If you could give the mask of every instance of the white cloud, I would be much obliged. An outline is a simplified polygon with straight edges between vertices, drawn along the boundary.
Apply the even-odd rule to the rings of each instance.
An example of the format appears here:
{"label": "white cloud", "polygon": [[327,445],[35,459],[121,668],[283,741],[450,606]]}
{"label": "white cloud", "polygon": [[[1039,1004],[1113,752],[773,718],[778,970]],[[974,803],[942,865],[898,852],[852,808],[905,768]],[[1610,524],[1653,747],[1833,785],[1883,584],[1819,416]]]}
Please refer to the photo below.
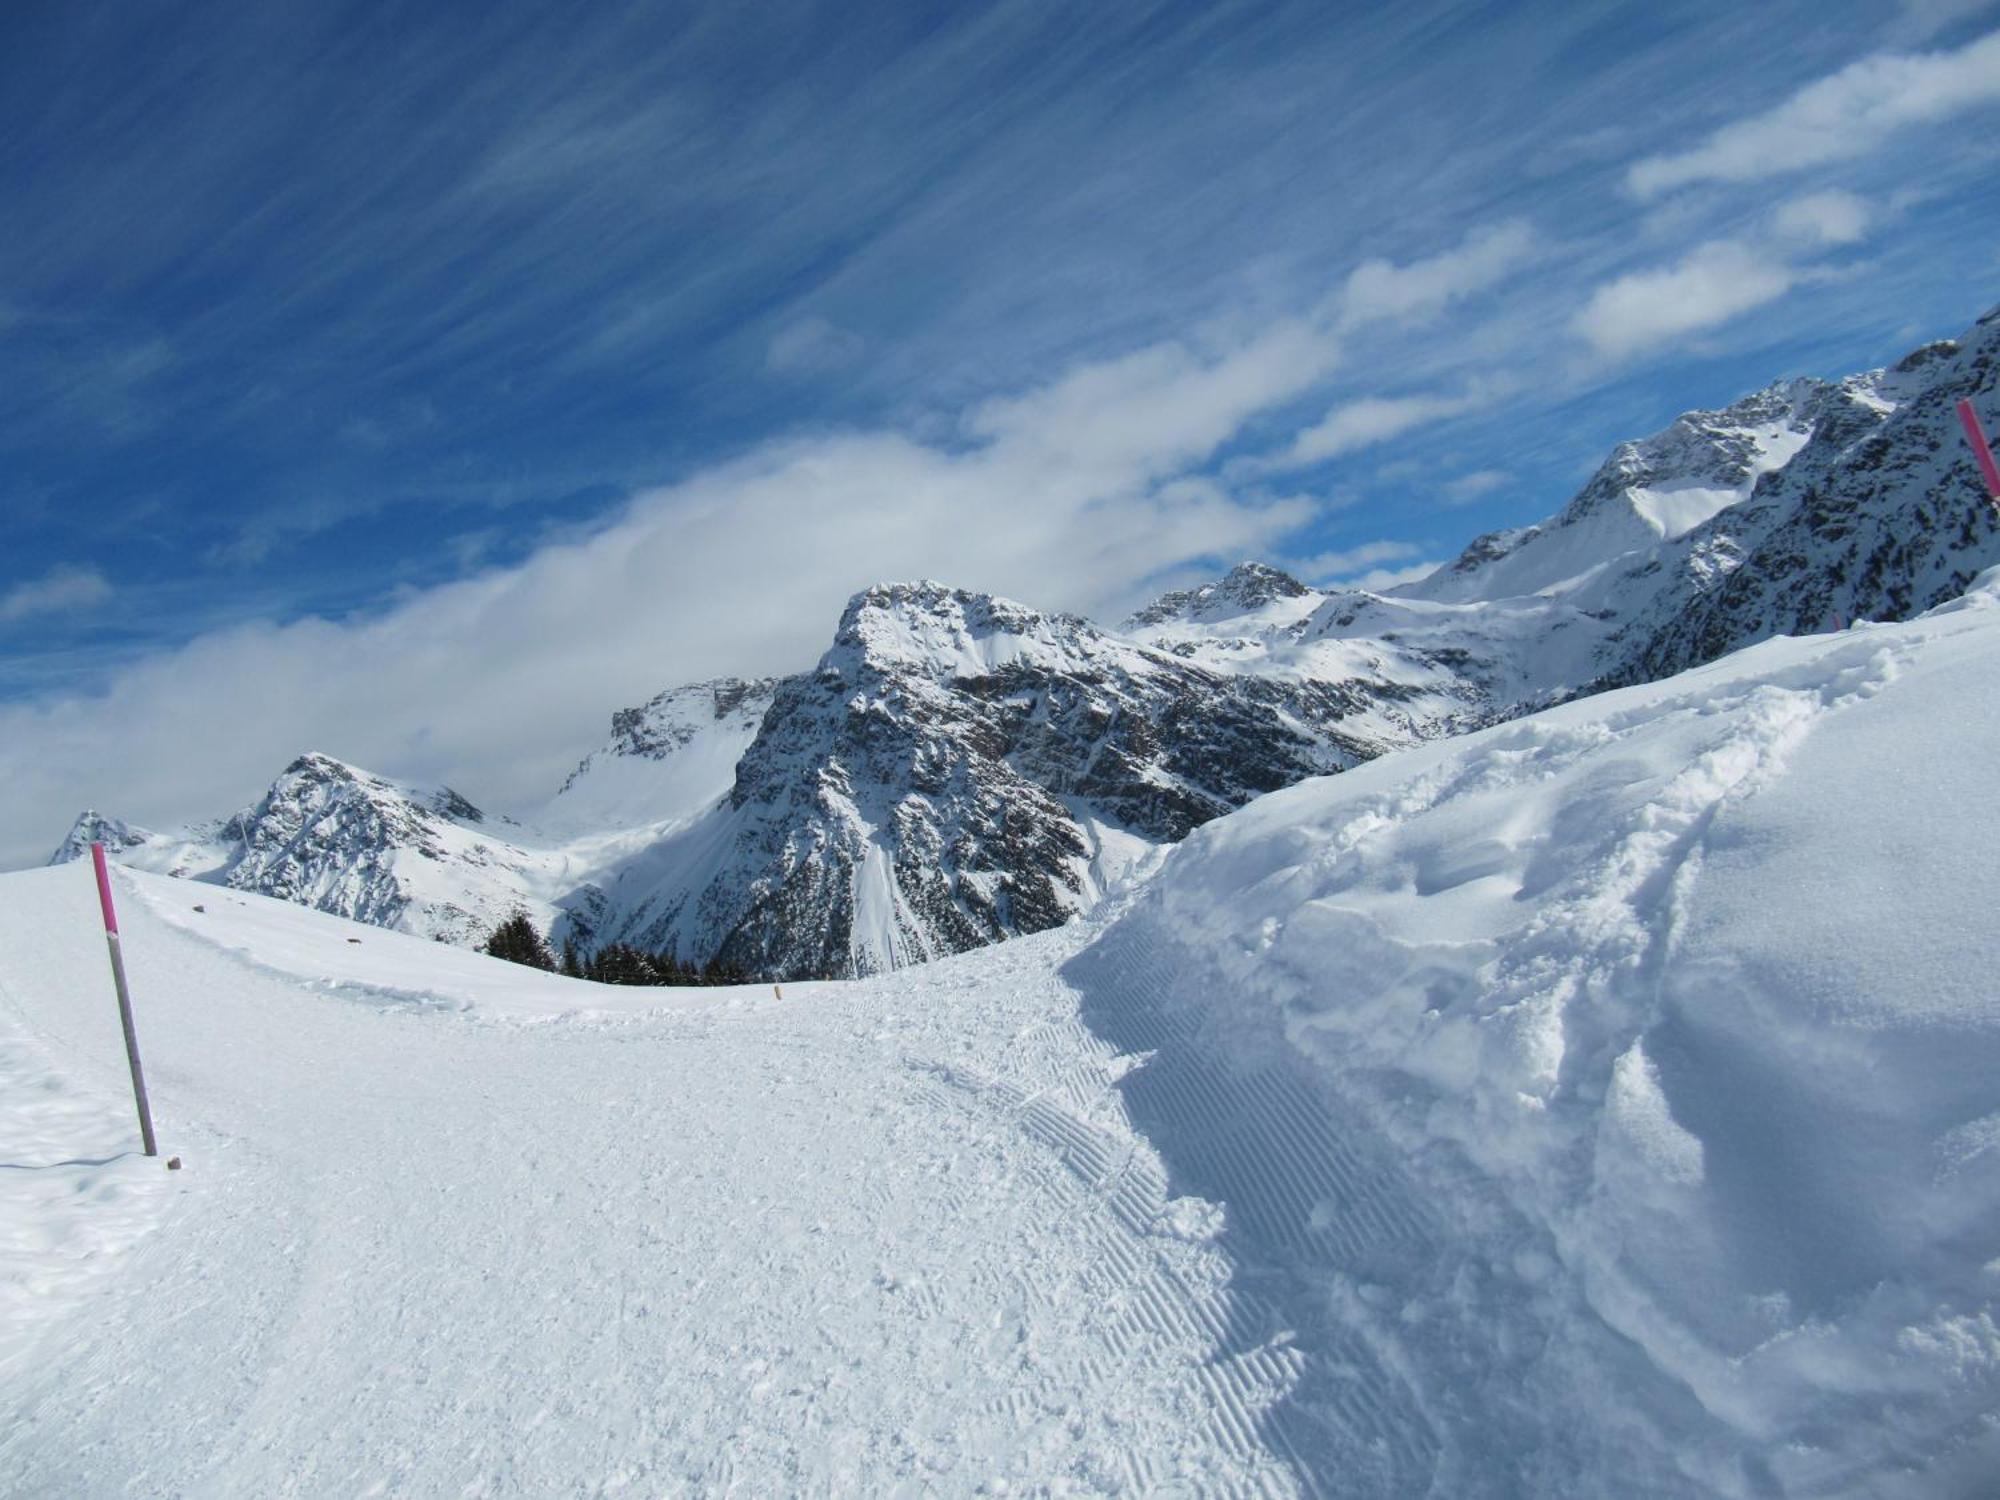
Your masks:
{"label": "white cloud", "polygon": [[1395,397],[1365,397],[1334,408],[1320,422],[1298,434],[1282,458],[1276,461],[1278,467],[1301,467],[1386,441],[1427,423],[1465,412],[1479,403],[1480,397],[1471,393],[1456,396],[1422,395]]}
{"label": "white cloud", "polygon": [[1295,571],[1305,578],[1324,581],[1348,580],[1381,564],[1403,562],[1418,555],[1419,549],[1411,544],[1390,540],[1378,540],[1300,560],[1295,565]]}
{"label": "white cloud", "polygon": [[1504,486],[1511,481],[1512,475],[1505,471],[1496,469],[1482,469],[1459,476],[1443,484],[1439,491],[1447,503],[1453,505],[1467,504]]}
{"label": "white cloud", "polygon": [[773,336],[767,348],[766,367],[774,373],[807,376],[830,372],[850,364],[861,355],[866,342],[851,331],[839,327],[823,317],[812,315],[787,325]]}
{"label": "white cloud", "polygon": [[1803,88],[1773,110],[1726,125],[1693,151],[1645,158],[1628,169],[1627,186],[1641,198],[1704,181],[1747,182],[1822,164],[1861,157],[1877,148],[1889,133],[1912,125],[1935,122],[2000,98],[2000,31],[1955,50],[1916,54],[1875,53]]}
{"label": "white cloud", "polygon": [[1248,417],[1305,391],[1334,369],[1339,349],[1332,334],[1312,324],[1288,320],[1219,357],[1206,358],[1178,343],[1156,345],[1124,357],[1087,365],[1051,384],[1026,394],[987,402],[971,411],[965,425],[970,435],[993,443],[1027,467],[1060,476],[1124,473],[1154,474],[1186,464],[1210,452],[1235,433]]}
{"label": "white cloud", "polygon": [[1355,578],[1344,580],[1342,586],[1379,593],[1428,577],[1442,565],[1442,559],[1431,558],[1396,567],[1385,567],[1373,569]]}
{"label": "white cloud", "polygon": [[1336,302],[1341,323],[1351,327],[1379,320],[1411,320],[1434,314],[1457,300],[1494,285],[1526,264],[1535,251],[1535,237],[1525,224],[1512,222],[1473,231],[1459,247],[1438,255],[1401,265],[1380,259],[1362,264],[1349,275]]}
{"label": "white cloud", "polygon": [[1599,286],[1572,324],[1601,354],[1619,357],[1718,325],[1783,295],[1797,281],[1798,272],[1782,261],[1735,241],[1721,240],[1702,244],[1676,265],[1629,274]]}
{"label": "white cloud", "polygon": [[1524,383],[1520,376],[1506,371],[1488,372],[1471,377],[1457,394],[1430,392],[1398,396],[1364,396],[1333,407],[1320,421],[1297,433],[1282,453],[1239,459],[1232,471],[1238,475],[1267,474],[1299,469],[1388,441],[1420,427],[1489,406],[1518,392]]}
{"label": "white cloud", "polygon": [[112,588],[96,568],[62,565],[54,568],[42,578],[17,584],[0,597],[0,622],[12,622],[38,615],[87,609],[111,597]]}
{"label": "white cloud", "polygon": [[1817,246],[1834,246],[1856,243],[1866,237],[1873,220],[1873,213],[1866,201],[1852,193],[1840,190],[1828,190],[1794,198],[1781,205],[1773,219],[1775,231],[1785,239]]}

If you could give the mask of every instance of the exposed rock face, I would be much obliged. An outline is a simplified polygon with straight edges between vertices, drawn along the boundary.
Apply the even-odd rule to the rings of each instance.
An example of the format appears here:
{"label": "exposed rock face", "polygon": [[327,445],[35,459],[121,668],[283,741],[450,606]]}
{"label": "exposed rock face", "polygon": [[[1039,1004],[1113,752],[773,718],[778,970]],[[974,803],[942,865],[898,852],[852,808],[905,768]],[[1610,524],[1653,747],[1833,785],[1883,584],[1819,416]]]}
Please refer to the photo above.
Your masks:
{"label": "exposed rock face", "polygon": [[1865,619],[1902,620],[1961,594],[1980,571],[2000,560],[2000,511],[1990,499],[1960,429],[1955,405],[1969,396],[1984,413],[2000,409],[2000,309],[1993,310],[1963,341],[1929,344],[1879,376],[1841,383],[1809,440],[1789,464],[1764,478],[1746,501],[1701,526],[1658,563],[1668,582],[1657,605],[1620,638],[1624,655],[1607,663],[1606,682],[1634,682],[1666,676],[1774,635],[1810,633]]}
{"label": "exposed rock face", "polygon": [[129,850],[143,846],[155,837],[149,831],[88,809],[81,814],[49,861],[50,865],[66,863],[87,857],[92,843],[104,843],[108,857],[115,858]]}
{"label": "exposed rock face", "polygon": [[584,760],[565,782],[561,791],[569,792],[605,759],[623,757],[662,761],[681,750],[716,723],[746,722],[753,728],[769,704],[778,679],[722,678],[663,691],[642,706],[617,710],[612,716],[612,734],[608,744]]}
{"label": "exposed rock face", "polygon": [[442,865],[453,855],[463,859],[479,847],[453,835],[484,822],[484,814],[449,789],[414,796],[407,790],[321,754],[308,754],[289,765],[258,804],[225,827],[239,844],[222,883],[383,926],[397,926],[411,905],[425,898],[397,872],[406,854]]}
{"label": "exposed rock face", "polygon": [[[782,682],[713,827],[690,831],[685,844],[708,851],[704,880],[672,878],[633,902],[624,933],[759,973],[862,973],[1054,926],[1091,905],[1138,845],[1162,844],[1264,792],[1371,757],[1392,743],[1375,724],[1348,726],[1379,699],[1408,696],[1402,683],[1356,680],[1333,682],[1218,670],[1109,635],[1084,620],[928,583],[874,587],[853,599],[816,671]],[[1308,592],[1272,569],[1258,585]]]}
{"label": "exposed rock face", "polygon": [[1223,579],[1194,588],[1169,592],[1131,616],[1124,628],[1131,633],[1175,619],[1200,620],[1231,617],[1255,611],[1277,600],[1309,596],[1313,590],[1284,571],[1260,563],[1247,561],[1232,569]]}

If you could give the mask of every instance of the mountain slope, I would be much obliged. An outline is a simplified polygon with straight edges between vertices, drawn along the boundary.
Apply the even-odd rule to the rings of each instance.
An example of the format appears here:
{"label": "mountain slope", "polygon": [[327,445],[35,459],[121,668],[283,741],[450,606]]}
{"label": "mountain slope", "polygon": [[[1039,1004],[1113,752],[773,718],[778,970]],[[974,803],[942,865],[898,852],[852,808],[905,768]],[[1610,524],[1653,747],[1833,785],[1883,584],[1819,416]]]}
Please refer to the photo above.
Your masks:
{"label": "mountain slope", "polygon": [[878,586],[854,598],[817,669],[781,683],[724,807],[606,889],[621,935],[755,973],[863,974],[1054,926],[1091,907],[1137,857],[1265,791],[1357,762],[1421,737],[1423,724],[1404,708],[1415,699],[1465,706],[1461,686],[1439,670],[1319,679],[1306,674],[1226,671],[1108,635],[1085,621],[932,584]]}
{"label": "mountain slope", "polygon": [[779,680],[723,678],[666,690],[643,705],[614,712],[610,740],[581,761],[547,805],[527,817],[540,830],[569,836],[682,822],[712,806],[730,791],[737,761],[755,738]]}
{"label": "mountain slope", "polygon": [[1613,680],[1649,680],[1777,634],[1809,632],[1856,619],[1904,619],[1960,594],[1980,570],[2000,560],[2000,509],[1989,499],[1960,429],[1955,405],[1968,397],[1984,412],[2000,411],[2000,308],[1993,310],[1963,341],[1932,344],[1915,352],[1821,423],[1790,465],[1760,482],[1750,499],[1690,534],[1659,563],[1671,580],[1673,608],[1655,607],[1622,634],[1631,655],[1606,673]]}

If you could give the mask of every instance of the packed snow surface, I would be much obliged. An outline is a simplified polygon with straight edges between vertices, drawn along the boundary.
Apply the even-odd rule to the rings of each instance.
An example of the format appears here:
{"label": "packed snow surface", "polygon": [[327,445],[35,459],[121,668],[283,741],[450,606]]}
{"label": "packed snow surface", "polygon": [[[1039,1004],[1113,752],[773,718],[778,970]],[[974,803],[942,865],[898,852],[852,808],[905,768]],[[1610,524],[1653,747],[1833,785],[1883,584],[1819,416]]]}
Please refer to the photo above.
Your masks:
{"label": "packed snow surface", "polygon": [[232,891],[121,871],[127,948],[163,1143],[186,1171],[138,1158],[88,868],[77,864],[0,879],[0,1141],[0,1494],[1170,1493],[1487,1496],[1987,1495],[2000,1463],[2000,875],[1999,573],[1963,600],[1913,622],[1768,643],[1667,681],[1605,695],[1275,793],[1196,832],[1137,893],[1063,929],[866,981],[713,991],[603,990]]}

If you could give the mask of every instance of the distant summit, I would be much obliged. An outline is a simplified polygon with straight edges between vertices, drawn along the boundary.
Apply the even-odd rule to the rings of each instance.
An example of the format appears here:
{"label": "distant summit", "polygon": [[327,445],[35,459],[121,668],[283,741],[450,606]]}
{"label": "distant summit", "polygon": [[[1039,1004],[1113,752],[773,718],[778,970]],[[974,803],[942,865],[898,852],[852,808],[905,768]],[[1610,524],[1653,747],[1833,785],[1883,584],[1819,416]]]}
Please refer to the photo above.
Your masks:
{"label": "distant summit", "polygon": [[1313,591],[1290,574],[1260,562],[1248,561],[1239,564],[1220,580],[1193,588],[1169,592],[1127,618],[1126,629],[1139,629],[1175,619],[1209,621],[1262,608],[1276,600],[1308,597]]}

